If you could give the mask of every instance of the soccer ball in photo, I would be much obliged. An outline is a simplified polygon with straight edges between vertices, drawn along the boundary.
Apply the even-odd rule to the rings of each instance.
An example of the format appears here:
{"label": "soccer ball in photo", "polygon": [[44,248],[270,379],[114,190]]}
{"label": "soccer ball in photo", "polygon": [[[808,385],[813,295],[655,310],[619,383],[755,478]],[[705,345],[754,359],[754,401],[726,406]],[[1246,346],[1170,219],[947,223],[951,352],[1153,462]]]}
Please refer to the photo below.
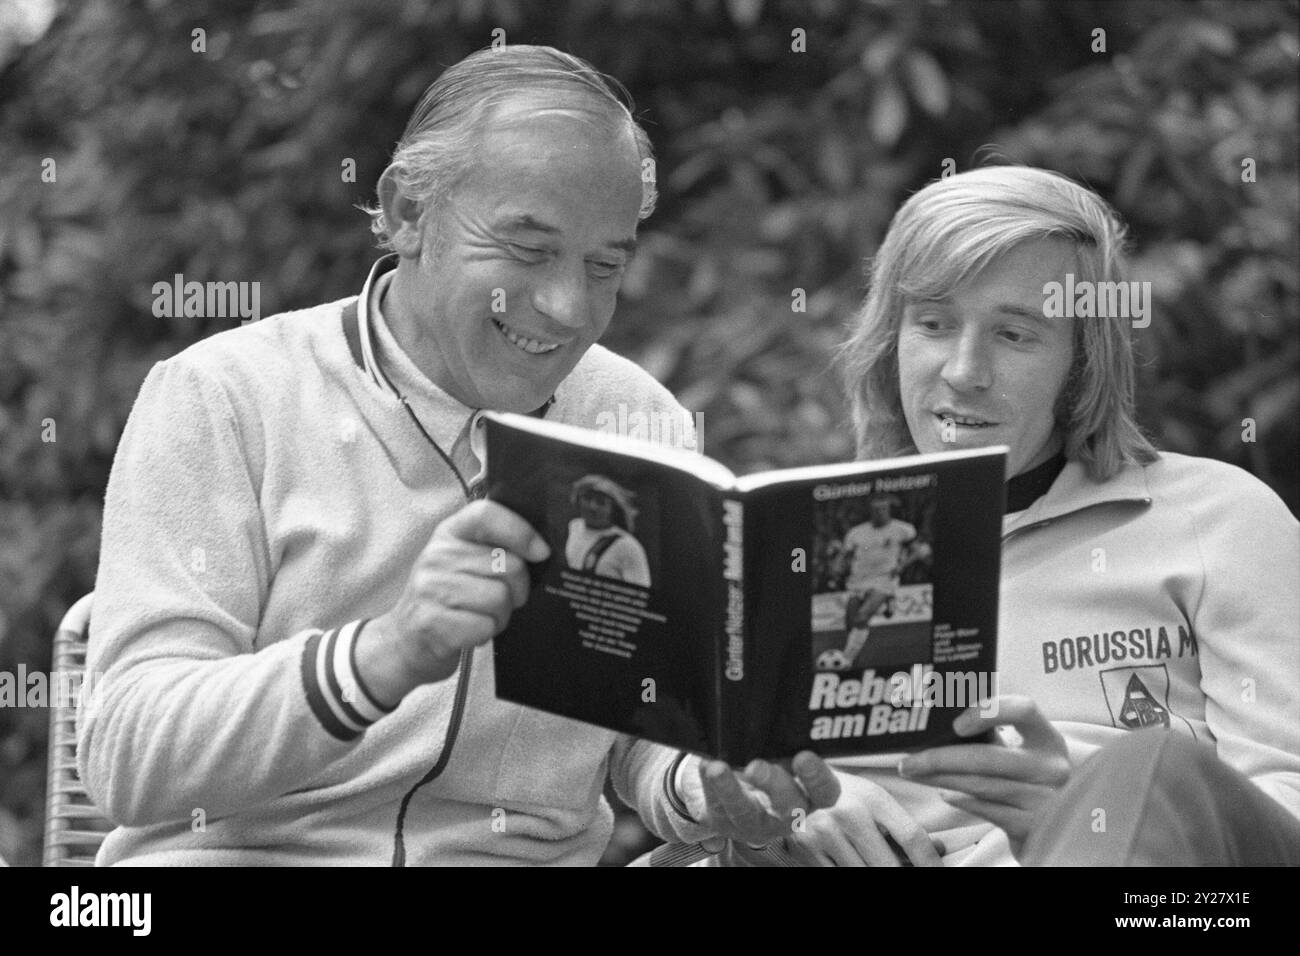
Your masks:
{"label": "soccer ball in photo", "polygon": [[828,670],[839,671],[847,669],[851,663],[840,649],[830,649],[819,655],[816,661],[817,670]]}

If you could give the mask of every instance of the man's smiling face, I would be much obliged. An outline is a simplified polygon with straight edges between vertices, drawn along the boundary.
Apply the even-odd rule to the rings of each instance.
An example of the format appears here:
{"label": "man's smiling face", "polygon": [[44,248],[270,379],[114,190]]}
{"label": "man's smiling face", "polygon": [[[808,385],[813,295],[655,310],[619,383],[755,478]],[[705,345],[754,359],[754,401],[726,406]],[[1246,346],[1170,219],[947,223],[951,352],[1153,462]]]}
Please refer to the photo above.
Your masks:
{"label": "man's smiling face", "polygon": [[534,111],[497,114],[480,135],[474,163],[452,187],[447,197],[418,222],[393,238],[402,259],[383,307],[404,350],[427,377],[469,407],[530,412],[544,403],[610,323],[625,267],[632,256],[642,195],[639,157],[630,128],[613,131],[569,111]]}
{"label": "man's smiling face", "polygon": [[1062,446],[1055,419],[1056,403],[1065,386],[1073,357],[1073,319],[1043,317],[1044,285],[1076,270],[1073,245],[1059,239],[1025,241],[996,259],[942,301],[907,303],[900,325],[898,351],[901,399],[907,425],[918,451],[925,453],[1002,444],[1009,446],[1008,477],[1022,473],[1050,458]]}

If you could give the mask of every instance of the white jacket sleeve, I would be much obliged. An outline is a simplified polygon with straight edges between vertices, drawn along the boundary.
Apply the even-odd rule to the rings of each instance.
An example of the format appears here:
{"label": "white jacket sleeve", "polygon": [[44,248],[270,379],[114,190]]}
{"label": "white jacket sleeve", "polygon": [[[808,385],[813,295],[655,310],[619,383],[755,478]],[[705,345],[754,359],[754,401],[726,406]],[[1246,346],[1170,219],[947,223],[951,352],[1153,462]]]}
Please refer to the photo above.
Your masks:
{"label": "white jacket sleeve", "polygon": [[620,798],[636,810],[649,830],[665,841],[691,843],[713,836],[713,831],[697,823],[704,811],[703,791],[698,776],[699,757],[687,754],[677,767],[679,751],[654,743],[621,735],[616,741],[611,754],[610,777]]}
{"label": "white jacket sleeve", "polygon": [[1192,624],[1198,641],[1207,723],[1217,742],[1219,757],[1246,775],[1293,814],[1300,818],[1300,579],[1300,526],[1282,501],[1264,483],[1234,469],[1218,489],[1186,503],[1194,519],[1204,572],[1202,593],[1192,612]]}
{"label": "white jacket sleeve", "polygon": [[355,638],[355,624],[329,633],[311,629],[294,635],[259,635],[259,618],[273,575],[259,502],[257,468],[222,387],[178,358],[155,366],[143,384],[119,445],[107,490],[99,568],[91,622],[87,674],[95,689],[84,698],[78,717],[78,762],[83,781],[101,811],[120,825],[137,826],[188,819],[199,809],[208,817],[229,814],[306,785],[333,760],[349,751],[367,725],[383,715],[348,671],[348,642]]}

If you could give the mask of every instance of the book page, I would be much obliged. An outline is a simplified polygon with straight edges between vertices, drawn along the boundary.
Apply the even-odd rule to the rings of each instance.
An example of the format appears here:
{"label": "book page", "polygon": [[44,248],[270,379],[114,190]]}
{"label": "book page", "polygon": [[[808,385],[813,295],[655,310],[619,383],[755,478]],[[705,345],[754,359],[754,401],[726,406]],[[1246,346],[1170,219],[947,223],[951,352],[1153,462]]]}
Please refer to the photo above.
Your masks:
{"label": "book page", "polygon": [[927,455],[916,455],[907,457],[800,467],[766,471],[740,477],[735,480],[735,489],[744,493],[783,483],[799,483],[811,480],[839,480],[856,474],[867,475],[915,465],[925,466],[942,460],[953,460],[965,457],[979,457],[1008,453],[1008,448],[999,446]]}
{"label": "book page", "polygon": [[[717,461],[686,447],[677,447],[667,442],[666,437],[680,435],[673,429],[686,427],[678,423],[658,423],[655,418],[646,416],[644,441],[636,436],[635,428],[628,434],[584,428],[513,413],[485,412],[483,417],[560,442],[587,448],[640,458],[674,468],[695,476],[719,489],[728,489],[734,486],[736,478],[732,471]],[[654,440],[657,436],[665,436],[665,440]]]}

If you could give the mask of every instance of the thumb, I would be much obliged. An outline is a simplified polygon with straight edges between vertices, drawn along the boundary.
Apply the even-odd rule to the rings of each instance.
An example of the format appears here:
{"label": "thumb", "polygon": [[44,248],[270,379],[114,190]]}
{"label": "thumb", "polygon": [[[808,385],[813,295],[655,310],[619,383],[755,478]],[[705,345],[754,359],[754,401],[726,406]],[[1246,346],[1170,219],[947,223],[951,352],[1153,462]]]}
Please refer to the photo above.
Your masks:
{"label": "thumb", "polygon": [[811,808],[816,809],[833,806],[839,798],[841,790],[839,781],[835,773],[827,763],[811,751],[803,751],[796,755],[791,765],[796,777],[803,787],[808,796]]}

